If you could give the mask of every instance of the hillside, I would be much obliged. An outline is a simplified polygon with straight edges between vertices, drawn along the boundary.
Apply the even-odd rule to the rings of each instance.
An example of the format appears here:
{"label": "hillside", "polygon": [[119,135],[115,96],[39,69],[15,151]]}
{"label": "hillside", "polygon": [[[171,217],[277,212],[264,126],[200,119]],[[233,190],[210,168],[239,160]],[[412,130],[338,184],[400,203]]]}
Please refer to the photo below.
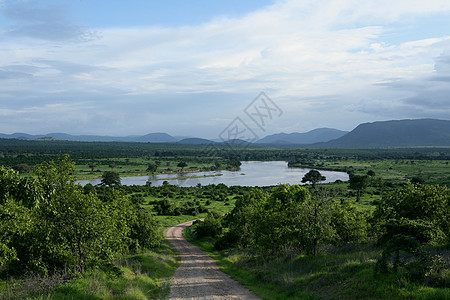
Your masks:
{"label": "hillside", "polygon": [[359,125],[353,130],[347,134],[335,140],[324,143],[318,143],[313,147],[328,148],[365,148],[388,147],[401,147],[424,146],[450,146],[450,121],[446,120],[424,119],[416,119],[414,120],[402,120],[382,121],[370,123],[364,123]]}
{"label": "hillside", "polygon": [[342,137],[344,135],[348,132],[330,128],[319,128],[304,133],[300,133],[296,132],[288,134],[284,133],[275,134],[267,136],[261,139],[256,142],[258,144],[311,144],[321,142],[325,142]]}
{"label": "hillside", "polygon": [[13,134],[0,134],[0,138],[15,139],[24,139],[22,140],[31,139],[53,138],[55,139],[71,141],[87,141],[110,142],[133,142],[156,143],[174,143],[178,141],[176,138],[166,133],[151,133],[146,135],[140,136],[127,136],[123,137],[113,136],[86,135],[72,135],[64,133],[51,133],[43,135],[32,135],[24,133],[15,133]]}

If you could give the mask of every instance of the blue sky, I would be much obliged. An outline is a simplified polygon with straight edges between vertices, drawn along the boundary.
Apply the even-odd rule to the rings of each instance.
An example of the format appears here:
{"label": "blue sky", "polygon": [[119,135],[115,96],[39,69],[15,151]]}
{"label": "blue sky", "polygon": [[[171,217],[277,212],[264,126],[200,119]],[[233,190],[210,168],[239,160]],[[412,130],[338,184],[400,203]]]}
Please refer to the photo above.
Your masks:
{"label": "blue sky", "polygon": [[[237,117],[259,137],[278,132],[302,132],[321,127],[351,130],[360,123],[381,120],[416,118],[450,119],[450,1],[446,0],[364,0],[205,1],[173,1],[21,0],[0,0],[0,133],[24,132],[35,134],[62,132],[74,134],[137,135],[153,132],[166,132],[173,135],[217,138]],[[267,118],[263,126],[258,126],[248,113],[250,108],[257,108],[262,99],[255,99],[263,91],[281,113]]]}

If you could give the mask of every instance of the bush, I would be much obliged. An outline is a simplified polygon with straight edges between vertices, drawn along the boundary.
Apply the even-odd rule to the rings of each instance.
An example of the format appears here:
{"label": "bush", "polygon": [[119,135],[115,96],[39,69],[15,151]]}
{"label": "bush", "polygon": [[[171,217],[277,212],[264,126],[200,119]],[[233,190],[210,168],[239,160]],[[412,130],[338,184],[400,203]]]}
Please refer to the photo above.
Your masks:
{"label": "bush", "polygon": [[208,237],[214,237],[219,236],[222,232],[222,217],[219,213],[215,212],[209,212],[204,221],[197,222],[195,225],[194,230],[195,235],[199,238]]}

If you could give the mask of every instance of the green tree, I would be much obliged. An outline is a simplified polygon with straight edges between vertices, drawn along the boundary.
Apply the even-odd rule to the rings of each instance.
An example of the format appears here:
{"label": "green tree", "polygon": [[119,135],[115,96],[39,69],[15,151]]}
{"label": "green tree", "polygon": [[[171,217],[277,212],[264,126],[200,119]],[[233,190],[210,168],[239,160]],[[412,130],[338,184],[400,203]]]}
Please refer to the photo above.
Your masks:
{"label": "green tree", "polygon": [[316,255],[318,251],[318,244],[324,242],[332,242],[334,239],[336,234],[335,229],[332,225],[332,221],[333,211],[336,204],[332,198],[330,198],[325,190],[320,190],[315,192],[313,196],[305,199],[300,210],[300,219],[299,225],[302,231],[301,240],[304,249],[309,254]]}
{"label": "green tree", "polygon": [[159,166],[157,163],[150,163],[148,166],[147,171],[152,172],[152,173],[156,172]]}
{"label": "green tree", "polygon": [[181,171],[183,171],[183,170],[187,165],[187,163],[183,161],[180,161],[177,165],[177,167],[181,168]]}
{"label": "green tree", "polygon": [[[378,237],[378,242],[383,248],[382,258],[377,263],[377,270],[382,271],[388,270],[388,262],[390,257],[393,256],[393,269],[396,270],[401,266],[422,265],[418,273],[420,276],[424,276],[431,263],[432,259],[431,255],[421,248],[428,244],[439,244],[446,240],[450,243],[450,189],[446,187],[408,184],[405,187],[392,193],[383,199],[377,207],[374,213],[373,218],[374,227]],[[411,254],[418,260],[415,262],[407,263],[402,261],[401,252],[406,252]]]}
{"label": "green tree", "polygon": [[218,213],[214,211],[212,211],[208,213],[209,214],[205,217],[204,221],[199,221],[195,224],[194,229],[195,234],[198,238],[209,237],[215,237],[221,234],[222,232],[222,216]]}
{"label": "green tree", "polygon": [[359,202],[360,200],[361,195],[364,190],[369,184],[369,176],[367,175],[357,175],[351,174],[349,178],[349,188],[355,190],[356,190],[356,202]]}
{"label": "green tree", "polygon": [[316,185],[318,182],[325,181],[326,179],[326,177],[321,175],[321,174],[319,171],[315,170],[310,170],[309,172],[304,175],[301,182],[304,183],[311,182],[313,189],[316,189]]}
{"label": "green tree", "polygon": [[332,218],[331,222],[333,227],[336,232],[336,238],[334,239],[334,243],[340,245],[355,242],[362,242],[368,239],[368,235],[369,225],[367,221],[369,217],[367,213],[361,211],[355,206],[346,201],[339,205],[335,205],[332,214]]}
{"label": "green tree", "polygon": [[121,184],[121,179],[118,173],[111,171],[105,171],[102,176],[101,184],[104,185],[108,186],[119,185]]}
{"label": "green tree", "polygon": [[91,172],[94,172],[94,169],[97,165],[93,163],[92,163],[90,164],[89,165],[90,170],[91,168]]}

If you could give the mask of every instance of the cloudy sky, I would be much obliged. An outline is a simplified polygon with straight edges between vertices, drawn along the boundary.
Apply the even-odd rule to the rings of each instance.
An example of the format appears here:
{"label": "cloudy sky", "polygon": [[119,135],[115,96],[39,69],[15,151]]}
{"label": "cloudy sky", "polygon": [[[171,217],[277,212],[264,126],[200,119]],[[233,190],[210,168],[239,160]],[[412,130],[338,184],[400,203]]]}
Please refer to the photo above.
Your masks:
{"label": "cloudy sky", "polygon": [[[138,0],[122,1],[100,0],[0,0],[0,133],[26,132],[33,134],[64,132],[72,134],[139,135],[154,132],[166,132],[172,135],[215,138],[237,118],[260,137],[277,132],[302,132],[320,127],[350,130],[360,123],[381,120],[416,118],[450,119],[450,0],[232,0],[222,1],[198,0]],[[257,98],[263,91],[268,98]],[[248,113],[253,109],[261,115]]]}

